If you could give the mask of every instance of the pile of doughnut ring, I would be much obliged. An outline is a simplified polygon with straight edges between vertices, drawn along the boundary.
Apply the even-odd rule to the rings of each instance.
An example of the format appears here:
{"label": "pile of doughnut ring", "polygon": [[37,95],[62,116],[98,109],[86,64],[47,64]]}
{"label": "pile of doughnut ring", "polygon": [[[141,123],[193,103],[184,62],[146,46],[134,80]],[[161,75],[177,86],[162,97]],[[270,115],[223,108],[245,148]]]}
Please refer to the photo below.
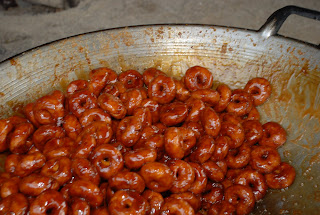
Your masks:
{"label": "pile of doughnut ring", "polygon": [[142,74],[132,69],[119,74],[108,68],[100,68],[90,71],[89,80],[74,80],[68,86],[65,93],[56,90],[25,106],[24,113],[0,120],[0,152],[8,152],[5,162],[5,172],[0,174],[0,214],[32,215],[57,214],[90,214],[94,215],[137,214],[165,215],[170,214],[206,214],[210,215],[223,214],[249,214],[254,208],[255,203],[264,197],[268,189],[282,189],[291,185],[295,178],[295,169],[288,163],[282,162],[277,149],[286,142],[287,134],[283,127],[275,122],[260,123],[260,116],[256,106],[265,103],[272,91],[269,81],[263,78],[253,78],[241,89],[231,89],[223,83],[213,90],[213,76],[209,70],[200,66],[195,66],[188,69],[180,80],[168,76],[163,72],[154,68],[146,69]]}

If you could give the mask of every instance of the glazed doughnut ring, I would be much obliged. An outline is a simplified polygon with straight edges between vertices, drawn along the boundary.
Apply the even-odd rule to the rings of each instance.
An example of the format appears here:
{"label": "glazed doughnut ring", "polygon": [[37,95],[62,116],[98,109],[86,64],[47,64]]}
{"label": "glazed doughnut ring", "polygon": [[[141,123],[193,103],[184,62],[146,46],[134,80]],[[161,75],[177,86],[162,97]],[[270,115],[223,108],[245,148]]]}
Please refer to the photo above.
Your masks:
{"label": "glazed doughnut ring", "polygon": [[82,158],[76,158],[74,159],[73,159],[71,164],[72,172],[76,180],[84,180],[89,181],[95,184],[99,185],[100,181],[100,177],[96,169],[91,163],[89,160]]}
{"label": "glazed doughnut ring", "polygon": [[183,82],[185,80],[181,79],[181,80],[174,79],[174,80],[176,87],[176,99],[180,101],[186,101],[191,95],[190,91],[186,88]]}
{"label": "glazed doughnut ring", "polygon": [[253,103],[251,95],[243,90],[237,89],[232,92],[232,93],[230,102],[226,108],[226,111],[230,113],[233,113],[239,116],[242,116],[249,113],[251,110],[253,106]]}
{"label": "glazed doughnut ring", "polygon": [[124,164],[122,155],[120,151],[116,148],[115,147],[108,144],[104,144],[95,148],[93,152],[92,151],[91,161],[92,163],[96,168],[99,173],[100,176],[105,179],[108,179],[114,175],[118,172],[123,169]]}
{"label": "glazed doughnut ring", "polygon": [[205,131],[207,134],[212,136],[215,137],[219,134],[221,127],[221,123],[220,119],[218,115],[212,108],[208,107],[207,107],[205,108],[204,108],[201,114],[201,122]]}
{"label": "glazed doughnut ring", "polygon": [[66,214],[67,212],[67,204],[63,197],[58,191],[53,190],[49,190],[42,193],[31,203],[30,208],[30,215],[45,215],[49,212],[53,214]]}
{"label": "glazed doughnut ring", "polygon": [[203,168],[206,174],[209,179],[216,182],[220,182],[224,180],[226,172],[216,163],[210,160],[202,164],[202,168]]}
{"label": "glazed doughnut ring", "polygon": [[126,171],[123,171],[118,173],[108,180],[110,188],[115,191],[120,190],[130,190],[135,191],[139,193],[142,193],[145,189],[145,183],[143,179],[138,173]]}
{"label": "glazed doughnut ring", "polygon": [[151,190],[155,191],[156,192],[163,192],[168,190],[172,187],[174,180],[173,172],[171,170],[167,165],[157,162],[151,162],[146,164],[141,168],[141,169],[139,173],[143,177],[147,187]]}
{"label": "glazed doughnut ring", "polygon": [[89,109],[97,107],[97,100],[96,96],[86,89],[80,91],[78,91],[72,94],[68,99],[68,105],[69,109],[76,117],[80,117],[82,113]]}
{"label": "glazed doughnut ring", "polygon": [[85,199],[90,205],[94,207],[99,206],[102,204],[103,200],[103,196],[99,187],[91,182],[83,180],[76,180],[72,182],[69,188],[69,195],[72,197],[77,197]]}
{"label": "glazed doughnut ring", "polygon": [[29,204],[27,199],[23,194],[19,193],[16,193],[4,198],[3,197],[0,201],[0,207],[1,213],[5,214],[9,214],[22,215],[27,214]]}
{"label": "glazed doughnut ring", "polygon": [[195,150],[191,153],[190,158],[190,160],[194,162],[203,163],[210,159],[211,158],[213,154],[215,149],[215,145],[213,137],[209,135],[207,135],[200,137],[200,138],[197,145],[196,144]]}
{"label": "glazed doughnut ring", "polygon": [[201,202],[200,197],[195,195],[191,192],[183,192],[185,193],[174,194],[173,193],[170,197],[183,200],[189,203],[190,205],[194,210],[194,211],[198,211],[199,210],[201,206]]}
{"label": "glazed doughnut ring", "polygon": [[88,81],[84,80],[74,80],[76,81],[72,81],[68,86],[66,92],[68,97],[69,97],[76,92],[86,89],[88,85]]}
{"label": "glazed doughnut ring", "polygon": [[230,88],[226,85],[224,84],[222,84],[218,86],[216,90],[220,95],[220,99],[216,105],[214,106],[214,110],[217,112],[221,112],[225,110],[229,103],[231,99],[232,92]]}
{"label": "glazed doughnut ring", "polygon": [[238,184],[247,186],[251,187],[256,201],[257,201],[263,198],[265,195],[267,191],[268,187],[266,183],[265,177],[260,173],[254,170],[244,170],[239,174],[235,180],[235,184]]}
{"label": "glazed doughnut ring", "polygon": [[56,90],[49,94],[40,98],[34,103],[33,108],[34,117],[36,121],[40,124],[53,124],[57,123],[58,120],[64,117],[65,113],[64,104],[64,98],[65,100],[64,94],[60,91]]}
{"label": "glazed doughnut ring", "polygon": [[251,149],[248,145],[244,144],[238,148],[230,150],[229,149],[229,153],[227,155],[226,159],[225,159],[228,166],[230,168],[236,169],[245,167],[250,161],[251,157]]}
{"label": "glazed doughnut ring", "polygon": [[127,112],[127,109],[119,98],[108,93],[104,93],[99,96],[97,101],[99,106],[113,117],[117,119],[121,119],[124,118]]}
{"label": "glazed doughnut ring", "polygon": [[111,84],[117,82],[118,78],[118,75],[114,71],[110,69],[105,67],[100,67],[102,68],[93,69],[95,70],[90,71],[89,75],[89,79],[88,88],[90,92],[94,93],[95,96],[98,96],[103,88],[108,84]]}
{"label": "glazed doughnut ring", "polygon": [[59,184],[61,186],[66,183],[72,178],[71,165],[71,161],[69,158],[65,157],[58,157],[47,161],[45,165],[43,166],[41,170],[41,174],[45,176],[54,178]]}
{"label": "glazed doughnut ring", "polygon": [[164,75],[159,75],[153,79],[150,83],[148,87],[148,97],[161,104],[165,104],[170,102],[175,98],[176,94],[176,88],[175,83],[173,79]]}
{"label": "glazed doughnut ring", "polygon": [[252,210],[254,206],[255,202],[255,198],[252,191],[249,186],[239,185],[235,185],[228,187],[225,191],[225,200],[227,201],[236,207],[236,211],[238,215],[247,214],[249,214]]}
{"label": "glazed doughnut ring", "polygon": [[164,136],[165,140],[165,150],[170,157],[178,159],[181,159],[185,156],[189,154],[191,149],[196,143],[196,138],[192,130],[181,127],[169,127],[166,131]]}
{"label": "glazed doughnut ring", "polygon": [[149,84],[153,79],[159,75],[163,75],[165,76],[167,75],[163,72],[155,68],[150,68],[146,69],[143,73],[143,80],[146,86],[149,86]]}
{"label": "glazed doughnut ring", "polygon": [[127,71],[120,73],[118,78],[120,82],[122,82],[127,89],[134,88],[139,88],[143,86],[143,77],[138,71],[134,70],[127,70]]}
{"label": "glazed doughnut ring", "polygon": [[174,180],[173,184],[170,190],[173,193],[182,193],[186,191],[190,188],[193,183],[195,178],[195,174],[193,168],[186,162],[181,160],[177,160],[169,163],[168,165],[172,172],[173,172]]}
{"label": "glazed doughnut ring", "polygon": [[205,171],[200,164],[196,163],[189,162],[188,164],[192,167],[195,173],[195,177],[194,181],[189,189],[189,191],[190,191],[195,194],[199,194],[203,192],[205,190],[207,183],[208,180],[206,175]]}
{"label": "glazed doughnut ring", "polygon": [[73,114],[70,114],[65,116],[63,122],[64,120],[63,127],[67,136],[71,138],[72,140],[76,140],[77,136],[81,133],[82,129],[82,127],[77,117]]}
{"label": "glazed doughnut ring", "polygon": [[251,153],[251,167],[261,173],[270,173],[276,169],[280,164],[281,160],[279,153],[273,148],[265,146],[259,146],[255,148],[254,148]]}
{"label": "glazed doughnut ring", "polygon": [[142,167],[145,164],[149,162],[153,162],[156,161],[157,157],[157,153],[156,149],[149,147],[151,148],[146,148],[148,147],[144,148],[139,148],[128,152],[124,154],[124,158],[125,166],[129,169],[138,169]]}
{"label": "glazed doughnut ring", "polygon": [[260,122],[256,120],[247,120],[242,123],[243,128],[245,133],[245,143],[251,146],[255,144],[260,141],[263,135],[263,128]]}
{"label": "glazed doughnut ring", "polygon": [[267,186],[273,189],[282,189],[288,187],[293,184],[296,174],[295,170],[290,164],[283,162],[276,168],[275,168],[273,172],[265,175]]}
{"label": "glazed doughnut ring", "polygon": [[161,209],[161,215],[172,215],[170,214],[183,215],[187,214],[189,215],[193,215],[195,214],[194,210],[190,204],[186,201],[181,199],[177,199],[172,197],[168,197],[167,199],[166,197],[164,204]]}
{"label": "glazed doughnut ring", "polygon": [[147,207],[147,202],[142,196],[135,192],[123,190],[118,190],[111,199],[108,207],[110,215],[116,215],[120,214],[127,215],[141,215],[145,214]]}
{"label": "glazed doughnut ring", "polygon": [[146,190],[142,193],[142,197],[144,197],[147,201],[149,203],[150,209],[147,213],[151,215],[159,215],[160,213],[161,208],[164,202],[164,200],[161,194],[157,192],[150,190]]}
{"label": "glazed doughnut ring", "polygon": [[193,91],[203,89],[209,89],[212,87],[213,81],[213,77],[211,72],[207,69],[203,67],[199,66],[195,66],[190,68],[186,71],[186,73],[184,78],[184,82],[187,88],[191,91]]}
{"label": "glazed doughnut ring", "polygon": [[160,111],[160,122],[167,126],[173,126],[181,123],[184,122],[188,115],[188,110],[187,105],[181,102],[173,102],[169,104],[165,104],[164,107],[163,105]]}
{"label": "glazed doughnut ring", "polygon": [[107,123],[111,125],[111,119],[110,115],[102,110],[103,109],[98,108],[94,108],[92,109],[86,110],[81,116],[79,119],[80,124],[81,122],[82,127],[85,127],[95,121],[102,121]]}
{"label": "glazed doughnut ring", "polygon": [[286,132],[283,128],[282,126],[275,122],[269,122],[263,125],[262,126],[263,130],[263,134],[261,139],[259,142],[260,145],[264,146],[268,146],[273,148],[277,148],[283,145],[286,141]]}
{"label": "glazed doughnut ring", "polygon": [[250,80],[249,80],[244,89],[246,92],[252,95],[254,105],[257,106],[263,104],[268,99],[271,94],[271,86],[269,82],[269,81],[264,78],[254,78]]}

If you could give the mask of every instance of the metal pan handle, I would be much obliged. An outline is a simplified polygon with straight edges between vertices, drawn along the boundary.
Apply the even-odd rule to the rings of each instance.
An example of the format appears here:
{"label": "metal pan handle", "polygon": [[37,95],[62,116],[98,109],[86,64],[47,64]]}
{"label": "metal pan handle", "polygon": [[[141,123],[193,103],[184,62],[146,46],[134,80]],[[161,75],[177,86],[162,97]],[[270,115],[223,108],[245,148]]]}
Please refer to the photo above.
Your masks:
{"label": "metal pan handle", "polygon": [[284,22],[291,14],[295,14],[301,16],[317,20],[320,20],[320,12],[313,10],[295,6],[286,6],[274,12],[267,20],[264,24],[259,30],[259,31],[264,38],[267,38],[271,36],[276,35]]}

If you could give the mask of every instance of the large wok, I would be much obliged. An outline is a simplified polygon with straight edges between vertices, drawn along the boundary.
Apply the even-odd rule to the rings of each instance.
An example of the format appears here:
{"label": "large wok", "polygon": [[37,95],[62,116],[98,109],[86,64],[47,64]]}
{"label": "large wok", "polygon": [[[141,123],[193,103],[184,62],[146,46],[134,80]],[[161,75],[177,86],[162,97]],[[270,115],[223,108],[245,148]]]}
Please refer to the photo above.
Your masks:
{"label": "large wok", "polygon": [[320,51],[318,47],[277,35],[279,29],[287,16],[293,13],[311,18],[320,19],[320,13],[292,6],[283,8],[273,14],[259,31],[253,31],[227,27],[199,25],[161,25],[129,27],[106,30],[84,34],[60,40],[34,49],[0,63],[0,119],[15,113],[20,112],[23,105],[55,89],[65,89],[68,82],[75,79],[86,78],[91,69],[104,66],[112,68],[118,72],[130,69],[141,71],[149,67],[156,67],[175,76],[182,76],[188,67],[198,65],[206,67],[212,72],[216,84],[223,82],[235,88],[243,87],[249,79],[259,76],[269,79],[273,87],[273,93],[267,103],[259,107],[263,122],[274,121],[281,123],[288,133],[288,142],[279,150],[283,160],[289,162],[296,168],[297,176],[293,185],[288,189],[269,192],[263,201],[258,202],[254,214],[319,214],[320,208]]}

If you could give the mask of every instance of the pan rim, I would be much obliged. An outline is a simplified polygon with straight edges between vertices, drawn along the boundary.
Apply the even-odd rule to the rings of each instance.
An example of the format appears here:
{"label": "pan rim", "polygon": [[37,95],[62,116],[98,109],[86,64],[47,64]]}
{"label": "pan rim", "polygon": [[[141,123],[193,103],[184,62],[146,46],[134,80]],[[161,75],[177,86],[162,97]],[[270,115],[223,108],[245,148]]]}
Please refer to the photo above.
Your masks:
{"label": "pan rim", "polygon": [[[20,57],[27,54],[31,53],[36,50],[41,49],[47,46],[62,42],[63,41],[76,38],[78,37],[97,34],[98,33],[115,31],[114,32],[130,29],[141,29],[153,27],[195,27],[216,28],[234,30],[253,33],[263,38],[258,30],[242,28],[238,27],[226,26],[219,25],[201,24],[193,24],[183,23],[185,24],[177,23],[169,23],[167,24],[155,24],[137,25],[117,27],[97,30],[95,31],[91,31],[78,34],[51,41],[31,48],[0,61],[0,66],[5,63],[11,59]],[[314,48],[320,51],[320,45],[317,45],[293,38],[277,34],[267,39],[272,39],[283,40],[283,42],[289,42],[294,43],[305,46],[309,48]]]}

